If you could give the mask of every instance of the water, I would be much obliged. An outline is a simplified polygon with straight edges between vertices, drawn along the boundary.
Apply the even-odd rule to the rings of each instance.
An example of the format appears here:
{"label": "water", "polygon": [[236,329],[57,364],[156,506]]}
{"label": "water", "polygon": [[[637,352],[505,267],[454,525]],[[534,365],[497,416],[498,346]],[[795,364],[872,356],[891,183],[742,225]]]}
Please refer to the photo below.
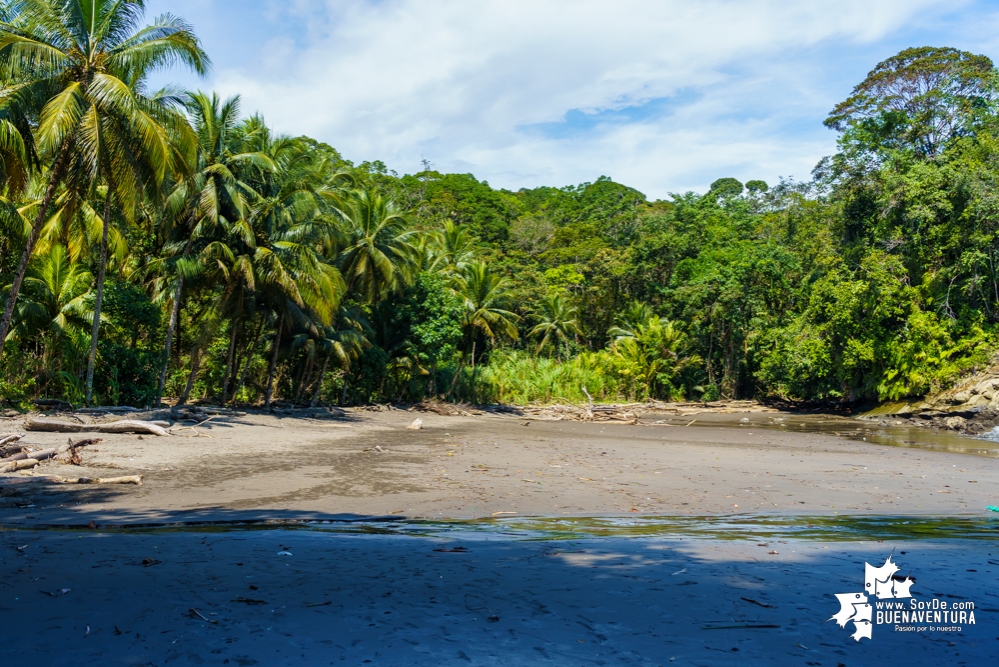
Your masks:
{"label": "water", "polygon": [[[312,520],[274,520],[178,524],[163,526],[101,526],[100,534],[156,534],[189,533],[212,534],[260,531],[302,531],[324,534],[390,536],[525,541],[573,540],[599,538],[642,538],[748,541],[783,539],[817,542],[840,542],[874,540],[918,540],[941,539],[999,540],[999,514],[942,516],[873,515],[760,515],[619,517],[545,517],[488,518],[469,520],[407,520],[403,519],[318,521]],[[92,533],[85,529],[32,527],[5,527],[5,530]]]}
{"label": "water", "polygon": [[994,458],[999,458],[999,427],[979,438],[962,435],[956,432],[938,430],[934,428],[911,426],[909,421],[895,420],[893,425],[882,426],[877,422],[833,415],[805,415],[766,413],[752,413],[747,415],[735,414],[709,414],[662,418],[651,415],[644,417],[643,423],[654,426],[657,422],[673,426],[689,424],[694,427],[720,427],[775,430],[789,432],[828,435],[885,446],[941,451]]}

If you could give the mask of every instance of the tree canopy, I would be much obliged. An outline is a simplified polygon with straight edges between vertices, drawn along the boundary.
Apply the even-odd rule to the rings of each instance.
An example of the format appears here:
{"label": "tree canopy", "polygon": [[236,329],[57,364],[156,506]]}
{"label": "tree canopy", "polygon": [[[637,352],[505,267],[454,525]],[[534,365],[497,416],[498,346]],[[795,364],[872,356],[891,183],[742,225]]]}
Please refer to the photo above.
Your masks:
{"label": "tree canopy", "polygon": [[993,360],[999,325],[999,113],[992,60],[953,48],[911,47],[877,65],[824,122],[839,135],[838,151],[821,162],[807,182],[719,177],[703,193],[679,192],[659,201],[606,176],[578,185],[501,190],[469,174],[442,174],[427,164],[416,174],[397,175],[376,159],[356,164],[314,138],[277,134],[261,116],[244,112],[239,96],[223,99],[208,91],[147,90],[151,72],[177,63],[203,73],[211,65],[192,27],[173,15],[146,21],[142,1],[18,0],[0,8],[0,301],[3,307],[0,400],[18,404],[41,398],[138,405],[179,402],[338,404],[444,398],[479,401],[612,400],[745,398],[840,402],[896,399],[932,391]]}

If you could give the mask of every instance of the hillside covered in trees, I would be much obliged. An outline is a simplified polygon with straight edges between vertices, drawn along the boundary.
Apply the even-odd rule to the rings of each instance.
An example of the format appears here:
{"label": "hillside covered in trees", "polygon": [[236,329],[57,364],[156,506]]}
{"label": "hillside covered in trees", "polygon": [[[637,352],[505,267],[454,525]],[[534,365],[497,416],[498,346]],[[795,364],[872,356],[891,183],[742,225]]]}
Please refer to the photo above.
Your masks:
{"label": "hillside covered in trees", "polygon": [[80,403],[150,405],[162,400],[352,404],[438,397],[479,402],[606,400],[760,398],[844,402],[893,399],[925,393],[992,359],[999,317],[999,80],[989,58],[950,48],[910,48],[879,64],[824,121],[839,137],[838,152],[818,164],[809,182],[718,179],[707,193],[679,193],[657,202],[607,177],[574,186],[502,191],[468,174],[440,174],[427,162],[418,174],[399,175],[377,161],[352,164],[333,147],[307,137],[278,135],[236,99],[221,99],[209,92],[148,89],[151,73],[178,63],[204,73],[211,65],[192,28],[174,16],[147,20],[140,1],[14,0],[0,3],[0,355],[0,399],[12,405],[46,397]]}

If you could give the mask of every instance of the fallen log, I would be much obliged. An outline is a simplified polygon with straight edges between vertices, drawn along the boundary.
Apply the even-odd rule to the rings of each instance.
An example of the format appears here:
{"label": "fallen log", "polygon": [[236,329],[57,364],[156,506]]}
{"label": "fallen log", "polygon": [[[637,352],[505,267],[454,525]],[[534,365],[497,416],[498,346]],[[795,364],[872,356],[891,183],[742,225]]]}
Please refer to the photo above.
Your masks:
{"label": "fallen log", "polygon": [[96,432],[103,433],[143,433],[160,436],[168,436],[169,434],[165,429],[158,425],[150,422],[135,420],[120,420],[115,422],[92,424],[78,424],[64,421],[48,419],[34,419],[30,418],[25,421],[25,430],[34,431],[68,433]]}
{"label": "fallen log", "polygon": [[15,472],[20,470],[33,468],[39,464],[39,461],[35,459],[16,460],[2,465],[0,465],[0,473]]}
{"label": "fallen log", "polygon": [[77,409],[73,412],[84,414],[120,413],[127,413],[140,412],[141,409],[128,406],[109,406],[105,407],[85,407]]}
{"label": "fallen log", "polygon": [[5,464],[20,460],[35,459],[39,461],[52,458],[69,448],[66,445],[59,449],[51,449],[35,452],[22,452],[0,460],[0,464]]}
{"label": "fallen log", "polygon": [[137,475],[135,476],[128,476],[109,478],[90,478],[84,477],[70,478],[58,476],[50,476],[46,478],[49,482],[65,484],[127,484],[142,485],[142,476]]}
{"label": "fallen log", "polygon": [[50,410],[54,409],[59,410],[73,410],[73,406],[68,402],[56,399],[35,399],[32,404],[44,410]]}
{"label": "fallen log", "polygon": [[0,436],[0,448],[7,446],[20,440],[26,435],[24,434],[5,434]]}

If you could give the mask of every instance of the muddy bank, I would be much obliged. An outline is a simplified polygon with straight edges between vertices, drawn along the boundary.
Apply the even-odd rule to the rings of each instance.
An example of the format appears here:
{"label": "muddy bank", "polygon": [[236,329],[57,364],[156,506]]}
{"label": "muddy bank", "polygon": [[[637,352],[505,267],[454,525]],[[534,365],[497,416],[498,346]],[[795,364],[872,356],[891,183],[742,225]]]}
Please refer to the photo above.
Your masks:
{"label": "muddy bank", "polygon": [[[343,515],[430,518],[464,518],[517,515],[691,515],[753,512],[919,514],[982,512],[985,506],[999,504],[999,457],[983,443],[953,435],[959,442],[934,451],[901,442],[874,444],[885,430],[857,420],[776,414],[643,415],[640,424],[533,421],[503,416],[447,417],[423,413],[423,430],[409,430],[414,414],[355,410],[338,417],[306,418],[259,415],[223,415],[169,437],[106,434],[104,443],[82,449],[83,466],[48,461],[33,470],[0,477],[0,523],[74,525],[242,518],[338,517]],[[143,475],[143,486],[123,488],[68,487],[46,483],[45,476],[67,474],[94,476]],[[40,449],[65,443],[64,435],[32,432],[25,438]],[[964,444],[983,455],[974,456],[948,451]]]}

